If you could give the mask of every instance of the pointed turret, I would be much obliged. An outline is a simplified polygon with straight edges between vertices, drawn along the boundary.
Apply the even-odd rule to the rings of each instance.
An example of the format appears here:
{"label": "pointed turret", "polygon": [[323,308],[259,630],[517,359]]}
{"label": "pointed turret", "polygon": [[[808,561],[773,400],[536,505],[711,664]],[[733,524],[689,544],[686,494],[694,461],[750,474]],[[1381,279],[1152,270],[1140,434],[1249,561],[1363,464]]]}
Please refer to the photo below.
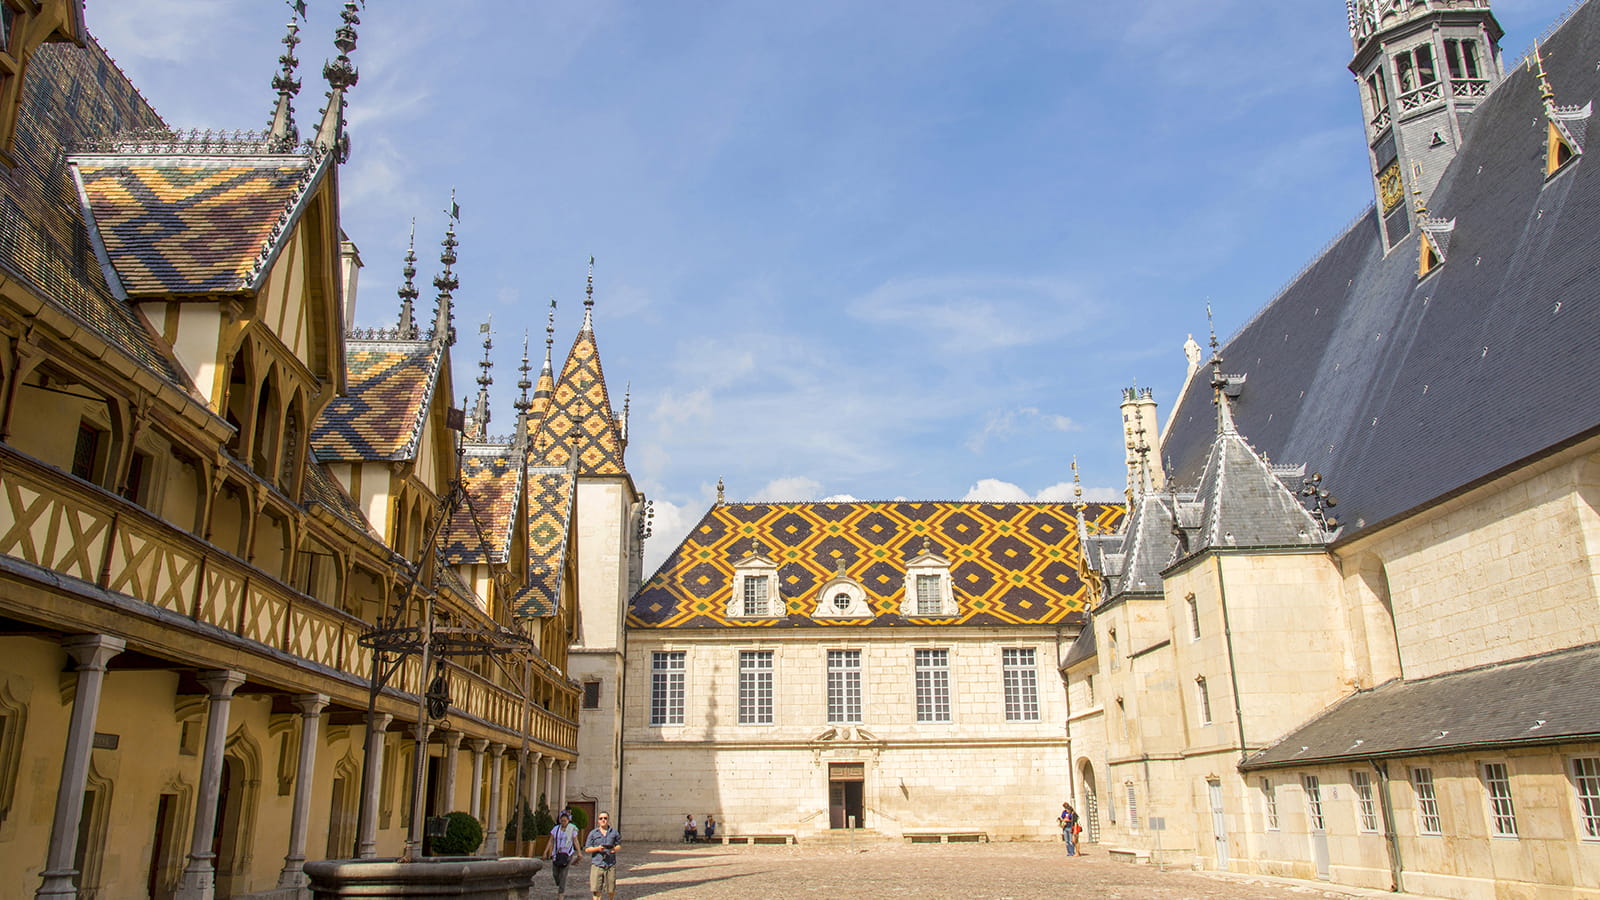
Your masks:
{"label": "pointed turret", "polygon": [[[459,288],[459,280],[453,271],[453,265],[457,260],[456,249],[459,245],[454,229],[456,217],[452,216],[441,244],[440,262],[444,265],[441,273],[435,276],[433,282],[438,291],[434,321],[431,339],[446,346],[453,346],[455,342],[455,330],[453,326],[453,291]],[[452,210],[457,209],[452,194]]]}
{"label": "pointed turret", "polygon": [[483,358],[479,363],[480,373],[476,380],[479,387],[476,400],[472,408],[472,419],[469,436],[480,442],[488,442],[488,425],[491,419],[491,413],[489,401],[489,387],[493,384],[491,351],[493,346],[492,337],[492,318],[480,326],[480,333],[484,335],[482,345],[484,352]]}
{"label": "pointed turret", "polygon": [[340,52],[336,59],[325,64],[323,74],[330,87],[322,119],[314,143],[321,150],[335,153],[338,162],[345,162],[349,155],[349,142],[345,130],[344,112],[346,91],[358,83],[359,74],[348,55],[356,47],[357,37],[355,26],[360,24],[355,0],[346,0],[341,15],[343,25],[336,31],[335,45]]}
{"label": "pointed turret", "polygon": [[298,37],[299,25],[292,17],[287,26],[287,33],[282,42],[287,50],[279,57],[280,71],[272,80],[272,86],[279,96],[269,130],[269,142],[276,152],[289,152],[299,143],[299,130],[294,118],[293,103],[301,88],[301,81],[295,76],[299,63],[295,49],[302,40]]}
{"label": "pointed turret", "polygon": [[592,256],[586,290],[584,321],[559,376],[555,379],[548,410],[535,435],[532,453],[542,457],[544,465],[566,465],[569,459],[577,458],[577,473],[582,476],[625,475],[624,451],[625,446],[610,400],[593,326],[593,260]]}
{"label": "pointed turret", "polygon": [[1547,156],[1546,175],[1552,175],[1583,153],[1593,106],[1592,100],[1581,106],[1557,106],[1556,93],[1545,70],[1542,50],[1536,44],[1531,62],[1536,65],[1542,103],[1548,123],[1546,144]]}
{"label": "pointed turret", "polygon": [[404,283],[397,291],[401,304],[397,327],[399,337],[404,340],[416,340],[419,332],[415,316],[415,302],[419,296],[419,292],[414,283],[416,273],[415,236],[415,219],[413,219],[408,248],[403,269]]}

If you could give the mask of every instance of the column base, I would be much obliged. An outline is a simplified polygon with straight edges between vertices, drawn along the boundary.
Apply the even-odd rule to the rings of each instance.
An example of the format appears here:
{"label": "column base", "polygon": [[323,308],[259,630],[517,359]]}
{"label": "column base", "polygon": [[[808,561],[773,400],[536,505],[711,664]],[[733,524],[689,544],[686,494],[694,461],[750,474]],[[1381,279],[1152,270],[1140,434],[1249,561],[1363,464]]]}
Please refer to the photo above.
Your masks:
{"label": "column base", "polygon": [[70,898],[74,900],[78,897],[78,889],[73,883],[72,878],[78,874],[76,870],[57,870],[42,872],[43,882],[34,895],[37,900],[44,900],[44,898]]}
{"label": "column base", "polygon": [[209,859],[194,860],[184,871],[173,895],[173,900],[214,900],[215,892],[215,872]]}
{"label": "column base", "polygon": [[286,860],[286,864],[281,872],[277,885],[279,889],[301,888],[309,885],[309,881],[303,870],[304,858]]}

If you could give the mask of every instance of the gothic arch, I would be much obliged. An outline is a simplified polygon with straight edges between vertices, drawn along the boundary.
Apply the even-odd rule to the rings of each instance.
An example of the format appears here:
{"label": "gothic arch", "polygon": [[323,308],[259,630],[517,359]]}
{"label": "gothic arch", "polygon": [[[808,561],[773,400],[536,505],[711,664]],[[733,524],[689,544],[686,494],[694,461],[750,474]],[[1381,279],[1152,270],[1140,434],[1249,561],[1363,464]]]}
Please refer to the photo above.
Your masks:
{"label": "gothic arch", "polygon": [[262,775],[262,754],[259,744],[251,737],[247,728],[243,724],[233,731],[225,745],[224,756],[224,789],[227,799],[218,813],[218,835],[216,865],[217,896],[230,896],[236,884],[242,884],[248,875],[252,859],[252,835],[255,829],[257,803]]}
{"label": "gothic arch", "polygon": [[1077,808],[1080,814],[1080,820],[1084,830],[1083,840],[1090,843],[1098,842],[1100,833],[1099,814],[1100,794],[1092,763],[1086,758],[1080,758],[1078,764],[1079,803]]}
{"label": "gothic arch", "polygon": [[91,757],[86,783],[82,825],[84,837],[80,858],[76,861],[79,869],[78,882],[78,900],[97,900],[101,897],[100,886],[113,792],[113,780],[101,771],[98,761]]}

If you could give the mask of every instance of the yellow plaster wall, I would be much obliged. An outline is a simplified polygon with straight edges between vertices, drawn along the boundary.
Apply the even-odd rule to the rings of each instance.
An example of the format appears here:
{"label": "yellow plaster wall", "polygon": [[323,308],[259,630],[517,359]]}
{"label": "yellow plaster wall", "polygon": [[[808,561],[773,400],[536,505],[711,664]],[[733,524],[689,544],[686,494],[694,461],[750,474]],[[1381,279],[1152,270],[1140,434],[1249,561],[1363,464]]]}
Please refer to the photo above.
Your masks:
{"label": "yellow plaster wall", "polygon": [[227,374],[227,360],[220,360],[219,346],[222,330],[222,310],[218,305],[206,303],[173,304],[166,317],[176,319],[171,338],[176,357],[212,409],[220,413]]}

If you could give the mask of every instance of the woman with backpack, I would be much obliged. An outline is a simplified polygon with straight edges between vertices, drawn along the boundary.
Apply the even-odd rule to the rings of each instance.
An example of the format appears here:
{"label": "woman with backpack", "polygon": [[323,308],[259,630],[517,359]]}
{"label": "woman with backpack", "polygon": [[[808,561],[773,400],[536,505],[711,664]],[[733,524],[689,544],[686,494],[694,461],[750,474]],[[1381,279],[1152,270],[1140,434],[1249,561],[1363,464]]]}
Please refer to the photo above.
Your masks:
{"label": "woman with backpack", "polygon": [[567,874],[577,852],[576,847],[578,836],[577,828],[570,823],[570,813],[564,809],[558,816],[558,824],[550,831],[551,841],[545,857],[551,861],[551,870],[556,884],[557,900],[564,900]]}

